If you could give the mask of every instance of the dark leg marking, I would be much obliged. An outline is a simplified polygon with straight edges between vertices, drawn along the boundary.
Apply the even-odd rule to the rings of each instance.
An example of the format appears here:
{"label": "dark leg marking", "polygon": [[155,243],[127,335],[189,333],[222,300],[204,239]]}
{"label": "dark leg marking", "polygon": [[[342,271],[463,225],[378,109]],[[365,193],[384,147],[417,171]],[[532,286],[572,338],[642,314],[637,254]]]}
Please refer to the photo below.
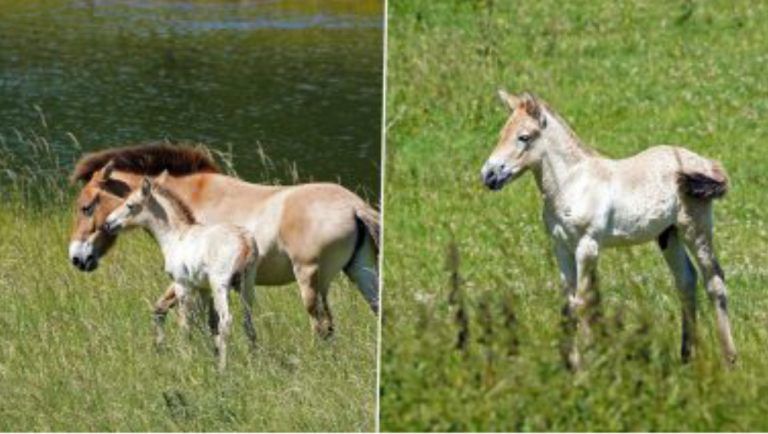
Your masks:
{"label": "dark leg marking", "polygon": [[675,229],[675,226],[670,226],[662,232],[659,236],[657,241],[658,241],[659,246],[662,250],[666,249],[668,245],[668,241],[670,236]]}

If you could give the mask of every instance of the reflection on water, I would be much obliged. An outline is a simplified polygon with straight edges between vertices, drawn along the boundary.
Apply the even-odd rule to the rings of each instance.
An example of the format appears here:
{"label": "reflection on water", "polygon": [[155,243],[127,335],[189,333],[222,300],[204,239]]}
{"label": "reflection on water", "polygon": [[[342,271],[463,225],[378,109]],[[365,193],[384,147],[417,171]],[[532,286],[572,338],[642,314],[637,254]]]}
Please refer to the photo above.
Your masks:
{"label": "reflection on water", "polygon": [[86,150],[160,138],[199,140],[222,150],[233,149],[238,173],[248,180],[265,180],[258,145],[277,163],[278,170],[268,175],[289,182],[288,166],[294,162],[301,179],[338,181],[354,189],[366,191],[372,198],[378,194],[381,121],[383,1],[231,1],[92,0],[88,1],[5,0],[0,11],[0,134],[8,135],[14,130],[41,131],[37,105],[43,111],[55,145],[64,152],[68,131],[74,134]]}

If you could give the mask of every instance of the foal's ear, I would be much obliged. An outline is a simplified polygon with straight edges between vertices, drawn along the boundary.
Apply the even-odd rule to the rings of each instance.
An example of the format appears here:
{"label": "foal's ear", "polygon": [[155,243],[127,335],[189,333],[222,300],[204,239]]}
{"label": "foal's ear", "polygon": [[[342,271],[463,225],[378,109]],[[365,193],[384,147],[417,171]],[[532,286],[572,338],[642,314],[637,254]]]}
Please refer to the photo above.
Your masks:
{"label": "foal's ear", "polygon": [[520,102],[520,98],[514,95],[510,94],[503,89],[499,89],[497,92],[498,96],[502,102],[509,111],[514,111],[517,106]]}
{"label": "foal's ear", "polygon": [[521,102],[527,114],[538,121],[542,129],[546,127],[546,117],[540,104],[534,95],[526,91],[521,98]]}
{"label": "foal's ear", "polygon": [[149,177],[144,177],[142,181],[141,190],[142,196],[146,196],[150,195],[152,187],[152,182]]}

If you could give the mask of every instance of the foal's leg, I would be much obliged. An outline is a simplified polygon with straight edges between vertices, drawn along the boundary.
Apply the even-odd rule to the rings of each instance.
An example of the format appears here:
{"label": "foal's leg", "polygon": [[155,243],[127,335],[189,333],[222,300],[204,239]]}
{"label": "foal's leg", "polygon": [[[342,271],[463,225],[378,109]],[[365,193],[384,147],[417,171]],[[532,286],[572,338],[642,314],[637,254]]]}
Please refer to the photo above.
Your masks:
{"label": "foal's leg", "polygon": [[179,302],[176,293],[176,283],[171,283],[161,297],[155,302],[153,314],[154,314],[155,336],[155,342],[156,346],[162,345],[165,336],[164,331],[164,324],[169,310]]}
{"label": "foal's leg", "polygon": [[575,254],[576,270],[576,292],[570,299],[570,307],[576,315],[577,320],[576,347],[583,347],[592,340],[591,326],[598,316],[599,295],[596,288],[597,272],[597,263],[599,252],[599,245],[597,241],[589,236],[585,236],[578,243]]}
{"label": "foal's leg", "polygon": [[574,370],[578,368],[579,362],[579,355],[578,350],[574,344],[574,337],[577,323],[572,303],[576,288],[576,265],[574,255],[565,245],[556,242],[554,248],[555,254],[559,269],[563,295],[566,300],[562,309],[562,325],[564,337],[560,347],[561,355],[565,364],[569,369]]}
{"label": "foal's leg", "polygon": [[659,244],[666,262],[671,270],[682,306],[682,334],[681,355],[683,362],[687,362],[692,356],[696,341],[695,329],[696,325],[696,284],[697,276],[694,268],[679,237],[678,230],[673,227],[662,234],[659,238]]}
{"label": "foal's leg", "polygon": [[715,256],[712,238],[712,216],[711,203],[688,204],[688,211],[692,221],[684,230],[685,242],[695,259],[700,269],[708,296],[715,309],[719,338],[723,354],[728,363],[735,363],[737,355],[731,332],[731,328],[727,306],[727,293],[724,278],[724,274]]}
{"label": "foal's leg", "polygon": [[325,320],[323,305],[323,299],[327,299],[327,285],[325,285],[321,278],[318,265],[313,264],[306,264],[302,265],[294,265],[294,272],[301,291],[301,295],[306,309],[310,316],[312,328],[319,337],[326,338],[332,334],[333,330],[332,322]]}
{"label": "foal's leg", "polygon": [[212,289],[213,306],[217,317],[217,326],[214,338],[215,350],[218,357],[218,370],[223,371],[226,366],[226,340],[229,334],[232,318],[229,311],[228,296],[229,284],[220,284],[216,285],[211,285]]}

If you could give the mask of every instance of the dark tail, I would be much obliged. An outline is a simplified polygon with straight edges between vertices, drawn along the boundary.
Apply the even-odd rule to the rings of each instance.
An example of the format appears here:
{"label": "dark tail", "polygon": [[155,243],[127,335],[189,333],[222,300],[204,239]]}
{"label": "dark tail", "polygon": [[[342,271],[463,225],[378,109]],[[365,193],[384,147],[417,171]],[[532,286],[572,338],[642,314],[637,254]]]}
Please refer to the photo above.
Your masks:
{"label": "dark tail", "polygon": [[367,233],[371,238],[375,247],[377,255],[378,255],[380,247],[380,239],[381,231],[380,214],[372,208],[368,207],[356,210],[355,215],[359,225],[361,223]]}
{"label": "dark tail", "polygon": [[362,247],[367,237],[369,237],[373,243],[376,257],[378,258],[380,249],[380,214],[372,208],[366,207],[355,210],[355,221],[357,229],[357,237],[352,255],[343,269],[348,271],[359,251]]}
{"label": "dark tail", "polygon": [[684,172],[682,171],[678,173],[678,182],[681,192],[692,198],[703,200],[710,200],[722,197],[728,192],[728,178],[720,164],[714,161],[710,173],[694,172]]}

